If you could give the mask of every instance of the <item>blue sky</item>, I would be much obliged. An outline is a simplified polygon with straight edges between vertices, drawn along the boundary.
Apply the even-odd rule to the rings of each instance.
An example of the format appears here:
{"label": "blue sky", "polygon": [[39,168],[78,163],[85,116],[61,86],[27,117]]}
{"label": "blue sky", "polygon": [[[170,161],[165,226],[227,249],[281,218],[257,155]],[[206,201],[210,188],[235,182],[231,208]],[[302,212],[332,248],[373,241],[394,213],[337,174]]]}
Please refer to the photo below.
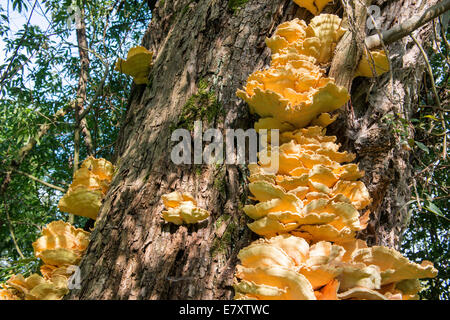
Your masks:
{"label": "blue sky", "polygon": [[[49,26],[49,20],[52,18],[49,16],[45,17],[45,8],[37,1],[34,9],[31,15],[31,9],[34,5],[34,1],[27,0],[28,10],[24,10],[20,13],[12,9],[11,1],[5,0],[0,0],[0,6],[5,12],[9,12],[9,23],[10,29],[9,36],[14,36],[18,30],[22,29],[27,22],[30,17],[30,25],[38,26],[42,30],[47,30]],[[0,64],[3,64],[7,56],[5,49],[5,45],[4,41],[0,37]],[[75,45],[76,43],[75,26],[73,23],[71,27],[72,31],[71,36],[67,40]]]}

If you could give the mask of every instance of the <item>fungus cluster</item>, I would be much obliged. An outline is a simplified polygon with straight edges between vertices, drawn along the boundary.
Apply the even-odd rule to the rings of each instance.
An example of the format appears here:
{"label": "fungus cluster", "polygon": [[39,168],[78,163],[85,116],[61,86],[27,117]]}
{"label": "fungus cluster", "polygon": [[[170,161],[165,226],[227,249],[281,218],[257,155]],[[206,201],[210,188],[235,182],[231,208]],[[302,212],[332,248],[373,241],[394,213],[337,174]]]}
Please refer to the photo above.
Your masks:
{"label": "fungus cluster", "polygon": [[84,253],[89,243],[89,239],[90,233],[78,228],[73,227],[71,224],[61,221],[53,221],[44,228],[42,232],[42,236],[33,243],[34,252],[36,257],[41,259],[44,263],[40,268],[41,275],[37,274],[33,274],[26,278],[22,274],[13,275],[0,290],[0,300],[59,300],[69,292],[68,281],[76,269],[72,266],[79,264]]}
{"label": "fungus cluster", "polygon": [[[80,262],[89,242],[90,233],[63,221],[53,221],[44,228],[40,237],[32,244],[35,256],[42,260],[43,264],[40,268],[41,275],[33,274],[25,279],[22,274],[12,276],[0,290],[0,300],[58,300],[68,293],[68,281],[75,271],[77,266]],[[79,169],[75,172],[72,183],[64,196],[60,199],[58,206],[61,211],[90,218],[96,219],[104,196],[108,190],[114,173],[114,166],[108,161],[102,158],[96,159],[91,156],[84,160]]]}
{"label": "fungus cluster", "polygon": [[[237,267],[234,287],[236,299],[288,299],[333,300],[361,299],[370,300],[416,299],[421,288],[418,279],[436,276],[437,272],[431,262],[425,261],[420,265],[409,261],[394,249],[380,246],[368,247],[365,242],[356,238],[356,232],[366,228],[370,213],[366,208],[372,202],[364,182],[358,181],[364,174],[353,161],[356,155],[346,152],[340,152],[335,136],[327,136],[325,127],[337,118],[329,114],[349,101],[349,94],[344,87],[337,86],[332,78],[327,77],[323,67],[330,63],[335,47],[345,31],[340,18],[329,14],[322,14],[313,18],[308,26],[304,21],[297,19],[283,23],[266,42],[272,53],[272,60],[269,68],[251,74],[243,91],[238,89],[237,95],[248,103],[251,113],[256,113],[261,117],[255,125],[255,129],[280,129],[280,146],[267,149],[272,159],[278,159],[278,170],[274,173],[270,162],[250,164],[249,189],[257,203],[244,206],[243,211],[255,221],[247,224],[252,231],[263,237],[239,252],[240,263]],[[389,70],[389,63],[383,51],[373,51],[365,55],[358,66],[355,76],[367,76],[380,75]],[[330,1],[310,0],[293,0],[316,15]]]}
{"label": "fungus cluster", "polygon": [[171,193],[163,195],[162,198],[164,204],[167,210],[163,211],[162,214],[163,218],[166,222],[170,222],[178,225],[185,224],[193,224],[201,221],[209,217],[210,213],[203,209],[198,207],[195,199],[190,194],[186,193],[181,193],[177,191]]}
{"label": "fungus cluster", "polygon": [[250,107],[250,112],[258,114],[261,118],[257,129],[272,129],[278,123],[284,125],[289,124],[297,128],[304,127],[313,121],[322,123],[321,119],[328,116],[322,114],[336,110],[348,101],[349,97],[347,90],[335,84],[334,79],[326,77],[325,72],[321,65],[329,60],[336,44],[345,31],[340,25],[342,19],[333,15],[323,14],[312,19],[308,27],[304,21],[297,19],[281,24],[272,37],[266,40],[267,45],[271,48],[273,56],[270,67],[262,71],[257,71],[249,77],[244,90],[238,90],[237,95],[246,101]]}
{"label": "fungus cluster", "polygon": [[152,64],[153,53],[142,46],[137,46],[130,49],[127,55],[127,59],[125,60],[119,58],[115,65],[115,70],[128,75],[132,76],[136,84],[148,84],[148,77]]}
{"label": "fungus cluster", "polygon": [[103,198],[108,190],[114,171],[114,166],[108,161],[102,158],[96,159],[91,156],[84,160],[80,167],[74,174],[73,181],[65,195],[59,200],[58,207],[61,211],[77,215],[86,217],[96,220]]}

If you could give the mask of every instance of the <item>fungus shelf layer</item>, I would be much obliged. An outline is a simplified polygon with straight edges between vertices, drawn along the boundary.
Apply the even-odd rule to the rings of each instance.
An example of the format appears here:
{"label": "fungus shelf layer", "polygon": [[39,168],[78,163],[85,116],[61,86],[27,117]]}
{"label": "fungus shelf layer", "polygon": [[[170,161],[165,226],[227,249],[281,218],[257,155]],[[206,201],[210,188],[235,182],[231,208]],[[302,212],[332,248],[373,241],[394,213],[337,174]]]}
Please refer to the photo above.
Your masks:
{"label": "fungus shelf layer", "polygon": [[80,167],[74,174],[73,181],[68,190],[60,200],[57,207],[62,211],[76,215],[87,217],[95,220],[96,219],[102,203],[102,200],[109,188],[114,172],[114,166],[108,161],[102,158],[96,159],[91,156],[84,160]]}
{"label": "fungus shelf layer", "polygon": [[[237,267],[234,285],[236,299],[287,299],[332,300],[361,299],[372,300],[417,299],[420,288],[419,278],[436,277],[437,271],[430,262],[425,261],[420,265],[409,261],[394,249],[378,246],[370,247],[363,241],[356,238],[356,232],[365,229],[371,212],[366,209],[372,201],[364,182],[358,181],[364,174],[353,161],[356,155],[340,150],[335,136],[327,136],[325,127],[337,119],[329,113],[344,105],[349,99],[349,94],[345,88],[336,85],[333,79],[327,77],[323,67],[330,63],[336,45],[346,31],[340,18],[334,15],[322,14],[313,18],[309,24],[297,19],[282,23],[271,38],[266,39],[266,44],[272,51],[272,60],[269,68],[251,74],[244,89],[237,91],[237,95],[248,103],[251,112],[261,117],[255,124],[255,129],[280,129],[281,146],[268,149],[272,159],[278,159],[278,171],[273,173],[271,163],[250,164],[249,189],[257,203],[246,205],[243,210],[253,221],[247,225],[252,231],[263,237],[239,252],[240,263]],[[356,76],[371,77],[389,71],[389,63],[384,51],[373,51],[365,54],[357,68]],[[295,0],[297,4],[316,14],[330,1],[309,0]]]}
{"label": "fungus shelf layer", "polygon": [[138,84],[148,84],[148,76],[150,72],[152,65],[153,53],[142,46],[137,46],[130,49],[127,55],[127,59],[125,60],[119,58],[115,65],[115,70],[128,75],[132,76],[135,83]]}
{"label": "fungus shelf layer", "polygon": [[40,268],[41,275],[35,273],[25,278],[22,274],[12,275],[3,287],[0,287],[0,300],[60,300],[63,296],[69,292],[69,279],[74,273],[89,243],[89,239],[90,233],[78,228],[73,227],[71,224],[61,221],[53,221],[46,226],[42,232],[42,236],[33,243],[34,252],[36,257],[42,260],[44,264]]}
{"label": "fungus shelf layer", "polygon": [[[59,300],[69,292],[69,282],[84,254],[89,244],[90,233],[63,221],[53,221],[43,228],[41,236],[32,244],[36,258],[41,259],[43,263],[40,269],[41,275],[35,273],[25,279],[22,274],[12,276],[0,290],[0,300]],[[58,206],[61,211],[90,218],[96,219],[103,199],[107,192],[114,173],[114,166],[108,161],[104,159],[96,159],[91,156],[84,160],[80,167],[74,174],[73,181],[68,190],[59,201]]]}
{"label": "fungus shelf layer", "polygon": [[178,225],[185,224],[193,224],[204,220],[208,218],[210,214],[209,212],[203,209],[198,207],[195,199],[190,194],[186,193],[181,193],[176,191],[171,193],[163,195],[162,198],[164,204],[167,210],[163,211],[162,214],[163,218],[166,222],[170,222]]}

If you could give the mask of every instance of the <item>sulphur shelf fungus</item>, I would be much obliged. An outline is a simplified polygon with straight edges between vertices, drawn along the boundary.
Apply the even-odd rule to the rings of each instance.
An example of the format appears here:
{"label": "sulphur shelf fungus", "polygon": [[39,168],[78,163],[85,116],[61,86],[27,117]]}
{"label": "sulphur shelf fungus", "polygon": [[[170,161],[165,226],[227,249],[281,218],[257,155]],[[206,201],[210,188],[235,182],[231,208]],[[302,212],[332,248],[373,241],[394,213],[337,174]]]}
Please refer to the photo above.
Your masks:
{"label": "sulphur shelf fungus", "polygon": [[335,84],[334,79],[325,77],[325,70],[320,67],[320,63],[327,63],[331,58],[335,45],[345,31],[340,25],[340,18],[333,15],[321,15],[311,20],[310,25],[306,25],[304,21],[297,19],[284,23],[278,27],[274,35],[265,41],[273,53],[271,65],[268,69],[254,72],[248,79],[245,88],[237,91],[237,96],[246,101],[250,107],[250,112],[257,114],[263,118],[256,125],[255,129],[276,129],[289,130],[289,126],[299,128],[312,124],[326,126],[336,119],[327,114],[339,108],[349,100],[349,95],[346,89]]}
{"label": "sulphur shelf fungus", "polygon": [[390,69],[388,57],[386,55],[385,51],[381,50],[375,50],[369,52],[366,50],[361,59],[356,70],[355,77],[359,76],[366,77],[374,77],[379,76],[389,71]]}
{"label": "sulphur shelf fungus", "polygon": [[316,15],[322,11],[323,9],[331,0],[294,0],[295,3],[301,7],[305,8],[313,14]]}
{"label": "sulphur shelf fungus", "polygon": [[309,240],[317,241],[324,240],[338,242],[344,242],[353,238],[356,232],[365,228],[367,216],[358,212],[371,204],[371,199],[367,189],[363,183],[357,180],[364,174],[358,170],[357,165],[344,163],[354,160],[354,154],[338,151],[339,145],[335,143],[336,137],[326,136],[323,128],[315,126],[302,129],[292,132],[286,132],[281,135],[281,141],[286,141],[279,148],[275,147],[270,150],[271,158],[275,157],[278,161],[278,172],[269,172],[270,164],[250,164],[249,190],[253,195],[253,199],[260,202],[254,205],[246,205],[243,209],[246,214],[255,221],[248,225],[251,230],[260,235],[268,237],[289,232],[302,236]]}
{"label": "sulphur shelf fungus", "polygon": [[[326,136],[324,128],[337,119],[329,113],[345,104],[350,99],[345,89],[335,85],[334,80],[326,77],[323,67],[329,63],[339,40],[346,31],[340,18],[333,15],[324,14],[314,17],[308,25],[302,20],[296,19],[281,24],[271,38],[265,40],[272,53],[272,60],[269,69],[254,72],[248,79],[244,90],[238,90],[237,95],[249,104],[251,112],[261,116],[254,128],[261,134],[277,128],[280,132],[280,146],[268,147],[264,158],[260,152],[260,162],[249,165],[249,189],[257,203],[246,205],[242,210],[255,221],[248,224],[249,228],[257,234],[265,237],[252,243],[237,254],[242,264],[237,266],[234,286],[236,299],[379,300],[416,299],[421,288],[418,279],[436,276],[436,270],[427,260],[420,265],[411,262],[395,250],[383,247],[368,247],[364,241],[356,239],[356,232],[367,228],[370,212],[366,209],[372,201],[364,183],[358,180],[365,174],[352,162],[356,155],[346,152],[340,152],[335,136]],[[379,75],[388,70],[388,60],[383,51],[372,51],[362,58],[357,70],[357,75],[364,76]],[[294,0],[298,4],[316,14],[330,1],[324,0]]]}
{"label": "sulphur shelf fungus", "polygon": [[183,193],[176,191],[171,193],[163,195],[162,198],[164,204],[167,210],[162,212],[163,219],[167,222],[173,223],[177,225],[186,224],[192,224],[203,221],[208,218],[210,214],[208,211],[198,207],[195,199],[191,195],[187,193]]}
{"label": "sulphur shelf fungus", "polygon": [[54,275],[51,279],[45,279],[37,274],[33,274],[26,278],[25,278],[20,274],[18,275],[13,275],[6,283],[7,289],[0,290],[0,299],[9,300],[60,300],[63,296],[69,292],[67,285],[67,277]]}
{"label": "sulphur shelf fungus", "polygon": [[381,271],[381,285],[387,285],[393,283],[398,283],[407,280],[426,278],[432,278],[437,275],[437,271],[430,261],[424,261],[420,264],[415,263],[410,261],[400,253],[394,249],[381,246],[374,246],[369,248],[363,248],[356,250],[352,253],[352,261],[364,263],[366,265],[375,265],[379,267]]}
{"label": "sulphur shelf fungus", "polygon": [[234,286],[236,294],[235,299],[258,299],[267,300],[271,299],[296,300],[316,300],[318,295],[322,294],[321,299],[326,298],[322,295],[331,296],[329,290],[323,288],[329,285],[342,272],[338,264],[344,253],[344,248],[328,242],[319,242],[311,246],[304,239],[290,235],[281,235],[267,239],[259,239],[240,251],[238,257],[242,263],[237,266],[236,278]]}
{"label": "sulphur shelf fungus", "polygon": [[41,259],[45,264],[50,266],[44,267],[45,272],[42,273],[48,277],[55,275],[61,275],[65,273],[64,269],[54,272],[57,267],[61,267],[69,265],[77,265],[80,261],[84,252],[88,246],[90,233],[78,228],[74,227],[68,223],[61,221],[53,221],[44,228],[42,232],[42,236],[39,238],[32,244],[34,251],[36,257]]}
{"label": "sulphur shelf fungus", "polygon": [[96,159],[91,156],[84,160],[80,167],[74,174],[73,181],[65,195],[59,200],[58,207],[61,211],[77,215],[87,217],[95,220],[97,216],[102,203],[102,200],[108,189],[114,173],[114,166],[108,161],[102,158]]}
{"label": "sulphur shelf fungus", "polygon": [[343,272],[338,278],[341,284],[338,296],[342,299],[392,300],[413,300],[418,299],[418,293],[422,288],[418,279],[428,278],[432,278],[437,275],[437,271],[433,266],[431,262],[425,261],[419,264],[410,261],[399,252],[394,249],[381,246],[368,247],[364,241],[357,239],[342,244],[346,251],[343,257]]}
{"label": "sulphur shelf fungus", "polygon": [[125,60],[119,58],[115,65],[115,70],[128,75],[132,76],[136,84],[148,84],[148,77],[152,64],[153,53],[142,46],[137,46],[130,49],[127,55],[127,59]]}
{"label": "sulphur shelf fungus", "polygon": [[70,265],[56,266],[47,264],[40,266],[40,272],[44,279],[49,280],[56,276],[62,276],[67,278],[68,279],[73,275],[76,269],[75,269],[74,265]]}
{"label": "sulphur shelf fungus", "polygon": [[[417,293],[421,288],[417,278],[431,277],[435,276],[435,272],[429,268],[428,272],[418,271],[418,265],[414,266],[415,271],[408,273],[407,278],[387,285],[383,285],[383,268],[378,264],[367,264],[360,262],[356,259],[348,259],[349,256],[359,257],[357,247],[362,245],[358,243],[345,246],[349,252],[342,246],[326,241],[321,241],[311,245],[303,238],[285,234],[266,239],[259,239],[241,250],[238,255],[241,263],[237,266],[236,277],[234,283],[235,299],[260,299],[264,300],[277,299],[328,300],[351,300],[355,299],[374,300],[385,300],[412,299],[417,297]],[[396,259],[402,260],[402,264],[414,265],[398,253],[395,253]]]}
{"label": "sulphur shelf fungus", "polygon": [[237,96],[246,101],[250,107],[250,112],[255,113],[262,117],[271,117],[283,122],[299,127],[304,127],[310,123],[322,114],[333,111],[339,108],[348,101],[349,97],[347,90],[343,87],[337,86],[331,78],[324,78],[320,72],[314,73],[304,73],[300,72],[295,63],[290,63],[286,66],[272,68],[262,71],[257,71],[249,77],[245,89],[237,91]]}
{"label": "sulphur shelf fungus", "polygon": [[295,19],[284,23],[279,26],[271,37],[266,39],[266,44],[271,50],[273,54],[290,52],[309,56],[314,58],[318,64],[326,64],[330,62],[335,48],[340,39],[346,31],[342,24],[342,20],[338,16],[330,14],[322,14],[313,18],[307,26],[303,20]]}
{"label": "sulphur shelf fungus", "polygon": [[16,290],[12,288],[8,288],[8,287],[4,285],[0,285],[0,301],[3,300],[22,300],[17,291]]}

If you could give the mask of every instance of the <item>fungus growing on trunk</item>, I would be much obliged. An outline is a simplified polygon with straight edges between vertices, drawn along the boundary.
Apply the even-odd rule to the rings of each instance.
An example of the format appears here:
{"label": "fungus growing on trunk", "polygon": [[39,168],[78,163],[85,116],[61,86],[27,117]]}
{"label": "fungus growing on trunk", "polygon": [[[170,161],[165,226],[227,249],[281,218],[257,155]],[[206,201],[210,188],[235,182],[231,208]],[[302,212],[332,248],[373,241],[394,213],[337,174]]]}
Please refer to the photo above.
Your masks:
{"label": "fungus growing on trunk", "polygon": [[119,58],[115,65],[115,70],[128,75],[132,76],[136,84],[148,84],[148,77],[152,64],[153,53],[142,46],[137,46],[130,49],[127,55],[127,59],[125,60]]}
{"label": "fungus growing on trunk", "polygon": [[248,79],[244,90],[238,90],[237,95],[249,104],[251,113],[255,113],[266,119],[257,123],[256,129],[264,129],[279,128],[283,131],[289,129],[286,125],[302,128],[312,123],[326,126],[335,120],[327,113],[338,109],[348,101],[349,97],[347,90],[335,84],[334,79],[325,77],[325,71],[319,64],[328,62],[337,43],[345,31],[341,26],[341,19],[333,15],[323,14],[312,19],[308,26],[303,20],[296,19],[284,23],[279,26],[272,37],[265,40],[273,53],[271,65],[268,69],[254,72]]}
{"label": "fungus growing on trunk", "polygon": [[12,276],[0,290],[0,300],[60,300],[63,296],[69,292],[68,286],[68,282],[70,278],[75,271],[74,265],[78,265],[89,243],[89,239],[90,233],[75,227],[70,224],[63,221],[53,221],[46,226],[42,231],[42,236],[35,241],[32,245],[36,257],[41,259],[45,264],[40,267],[41,275],[33,274],[26,278],[20,274]]}
{"label": "fungus growing on trunk", "polygon": [[90,233],[78,228],[73,227],[71,224],[61,221],[53,221],[44,228],[42,232],[42,236],[39,238],[32,244],[34,251],[36,257],[42,259],[45,264],[60,267],[66,265],[74,265],[78,264],[89,243],[89,239]]}
{"label": "fungus growing on trunk", "polygon": [[10,297],[16,297],[20,300],[60,300],[63,296],[69,292],[67,285],[67,278],[63,276],[55,276],[48,280],[45,279],[37,274],[33,274],[26,278],[25,278],[21,274],[17,275],[13,275],[7,282],[7,285],[12,289],[8,289]]}
{"label": "fungus growing on trunk", "polygon": [[[425,261],[420,265],[411,262],[393,249],[382,247],[368,248],[364,241],[356,239],[356,232],[366,228],[370,212],[359,212],[370,204],[372,200],[364,183],[358,180],[364,175],[353,162],[355,155],[347,152],[340,152],[335,136],[325,136],[325,127],[336,120],[337,116],[327,113],[339,108],[348,101],[349,95],[345,88],[336,86],[333,79],[327,78],[322,67],[330,62],[337,43],[346,30],[341,26],[342,20],[334,15],[322,14],[312,19],[308,26],[304,21],[296,19],[281,24],[271,38],[266,39],[266,44],[272,51],[272,60],[270,68],[250,74],[244,90],[238,90],[237,95],[249,104],[250,112],[261,116],[254,129],[280,129],[281,146],[268,148],[267,152],[278,160],[278,170],[274,173],[270,163],[249,164],[249,189],[257,203],[247,205],[242,209],[254,222],[248,224],[249,228],[257,234],[265,237],[254,242],[239,252],[238,257],[241,263],[237,268],[234,287],[236,294],[234,299],[300,299],[325,300],[356,299],[379,300],[414,299],[421,287],[416,279],[436,276],[437,271],[430,262]],[[380,51],[372,51],[373,64],[367,58],[363,56],[356,75],[373,76],[372,68],[378,76],[389,69],[386,55]],[[294,0],[315,14],[325,6],[328,1]]]}
{"label": "fungus growing on trunk", "polygon": [[76,215],[87,217],[95,220],[97,216],[102,203],[103,198],[107,192],[114,173],[114,166],[108,161],[102,158],[96,159],[91,156],[84,160],[80,167],[74,174],[73,181],[68,190],[60,200],[57,207],[62,211]]}
{"label": "fungus growing on trunk", "polygon": [[294,0],[295,3],[301,7],[305,8],[311,12],[312,14],[316,15],[322,11],[323,9],[331,0]]}
{"label": "fungus growing on trunk", "polygon": [[199,222],[208,218],[210,214],[208,211],[198,207],[196,201],[191,195],[186,193],[181,193],[176,191],[171,193],[163,195],[162,198],[164,205],[168,209],[162,212],[163,219],[167,222],[171,222],[178,225],[185,224],[191,224]]}
{"label": "fungus growing on trunk", "polygon": [[379,76],[389,71],[389,61],[384,50],[375,50],[368,52],[366,50],[361,59],[356,70],[355,77],[359,76],[366,77],[374,77]]}

